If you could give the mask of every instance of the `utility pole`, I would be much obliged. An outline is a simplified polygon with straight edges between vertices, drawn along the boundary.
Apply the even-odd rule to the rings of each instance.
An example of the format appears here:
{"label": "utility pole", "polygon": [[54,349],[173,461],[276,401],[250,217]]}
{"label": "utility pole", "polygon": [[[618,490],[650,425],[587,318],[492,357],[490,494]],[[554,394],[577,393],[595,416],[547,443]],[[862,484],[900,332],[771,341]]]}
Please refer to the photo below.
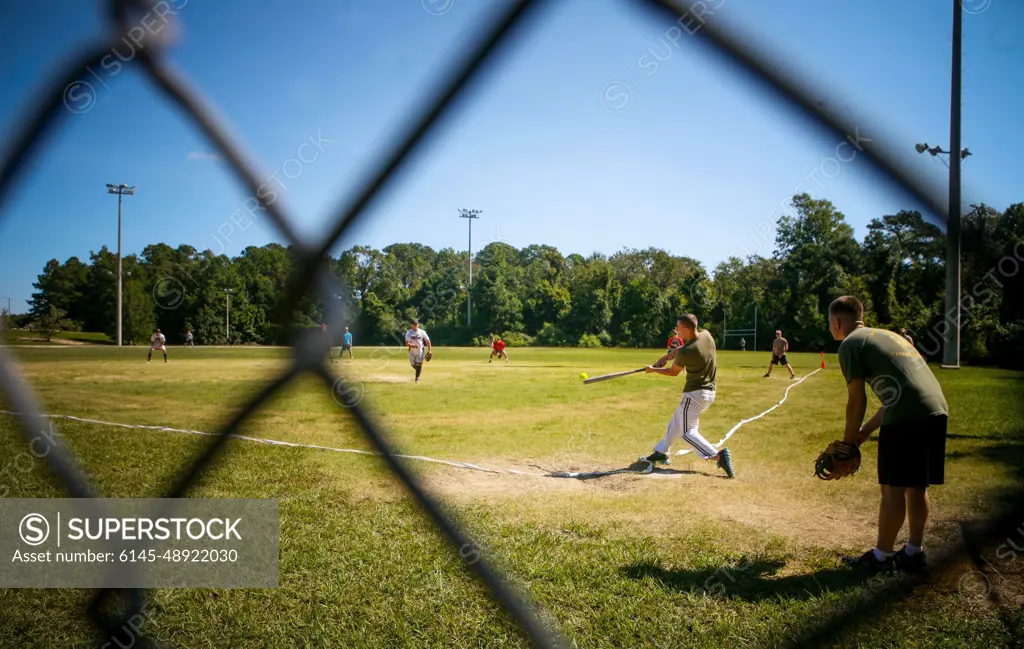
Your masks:
{"label": "utility pole", "polygon": [[117,271],[116,328],[116,343],[118,347],[122,347],[122,298],[123,294],[122,267],[122,199],[123,195],[134,195],[135,186],[129,187],[124,184],[119,185],[107,184],[108,193],[118,195],[118,238],[117,251],[118,267]]}
{"label": "utility pole", "polygon": [[[943,352],[943,368],[958,369],[960,365],[961,309],[961,279],[960,256],[961,220],[961,156],[950,155],[949,192],[949,219],[947,227],[947,255],[946,280],[947,284],[945,312],[947,318],[955,311],[954,326],[946,328],[948,332]],[[961,151],[961,114],[962,0],[952,0],[953,10],[951,81],[950,150],[956,152]]]}
{"label": "utility pole", "polygon": [[230,320],[229,316],[230,310],[230,296],[233,292],[232,289],[224,289],[226,296],[226,344],[230,345]]}
{"label": "utility pole", "polygon": [[460,209],[460,218],[464,218],[468,219],[469,229],[469,243],[468,247],[469,265],[469,282],[467,286],[467,326],[471,325],[471,295],[472,273],[472,219],[479,219],[478,215],[483,213],[479,210]]}
{"label": "utility pole", "polygon": [[947,325],[941,367],[945,369],[960,369],[961,313],[961,268],[960,264],[962,207],[961,198],[961,164],[971,153],[967,148],[961,149],[961,113],[962,11],[961,0],[953,0],[952,52],[950,112],[950,151],[945,151],[939,146],[930,147],[927,143],[917,144],[915,148],[919,154],[928,153],[934,157],[942,154],[948,156],[950,162],[941,159],[949,169],[947,241],[946,258],[946,287],[944,317]]}

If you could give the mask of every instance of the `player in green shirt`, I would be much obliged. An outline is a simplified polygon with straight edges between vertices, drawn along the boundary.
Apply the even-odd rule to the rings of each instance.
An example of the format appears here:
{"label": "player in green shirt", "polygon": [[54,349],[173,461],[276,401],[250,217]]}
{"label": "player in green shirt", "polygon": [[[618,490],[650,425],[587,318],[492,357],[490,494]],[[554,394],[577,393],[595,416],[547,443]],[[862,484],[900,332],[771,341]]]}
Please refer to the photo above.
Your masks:
{"label": "player in green shirt", "polygon": [[[705,460],[717,460],[717,466],[725,471],[729,478],[735,478],[731,455],[727,447],[717,451],[698,431],[700,414],[714,402],[716,394],[716,346],[713,337],[705,330],[699,330],[697,318],[691,313],[677,318],[676,332],[683,342],[683,346],[672,349],[654,365],[646,367],[646,372],[674,377],[686,370],[686,381],[682,398],[670,421],[664,438],[655,446],[654,453],[638,460],[649,462],[652,467],[657,463],[670,464],[669,453],[672,445],[681,437]],[[675,358],[671,367],[664,367],[668,360]]]}
{"label": "player in green shirt", "polygon": [[[848,559],[847,563],[873,573],[898,569],[919,573],[927,568],[923,550],[923,538],[930,507],[927,487],[943,484],[948,407],[941,388],[925,361],[911,343],[895,332],[867,327],[863,325],[863,305],[856,297],[844,296],[833,301],[829,309],[829,326],[834,338],[841,342],[838,352],[839,362],[848,387],[844,441],[860,445],[878,428],[878,478],[881,490],[877,546],[860,557]],[[867,401],[865,386],[870,386],[883,405],[865,424]],[[894,544],[906,518],[909,526],[909,540],[899,552],[894,552]]]}

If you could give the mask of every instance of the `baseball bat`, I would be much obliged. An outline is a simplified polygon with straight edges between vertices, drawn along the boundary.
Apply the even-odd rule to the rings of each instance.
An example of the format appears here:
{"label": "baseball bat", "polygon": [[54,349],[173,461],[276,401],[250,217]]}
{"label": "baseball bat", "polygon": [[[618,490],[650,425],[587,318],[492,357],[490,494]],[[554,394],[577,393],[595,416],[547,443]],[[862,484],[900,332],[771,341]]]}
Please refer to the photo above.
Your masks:
{"label": "baseball bat", "polygon": [[587,384],[596,382],[609,380],[645,371],[646,367],[642,367],[637,369],[608,374],[586,379],[582,383]]}

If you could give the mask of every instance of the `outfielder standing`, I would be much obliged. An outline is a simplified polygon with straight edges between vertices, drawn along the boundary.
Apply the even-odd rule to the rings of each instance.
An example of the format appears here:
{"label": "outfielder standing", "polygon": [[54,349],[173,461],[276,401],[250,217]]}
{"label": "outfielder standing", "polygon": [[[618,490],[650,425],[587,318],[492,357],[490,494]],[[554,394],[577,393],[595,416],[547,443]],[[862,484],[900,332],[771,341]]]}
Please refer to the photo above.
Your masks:
{"label": "outfielder standing", "polygon": [[162,352],[166,363],[168,359],[167,358],[166,341],[165,336],[161,333],[160,329],[156,329],[154,334],[151,337],[151,344],[147,359],[147,363],[151,362],[151,357],[154,350],[158,350]]}
{"label": "outfielder standing", "polygon": [[504,357],[508,364],[510,361],[506,351],[505,353],[505,342],[499,337],[493,337],[492,342],[492,351],[489,358],[489,364],[496,355],[499,358]]}
{"label": "outfielder standing", "polygon": [[186,334],[185,341],[185,347],[195,347],[194,342],[194,337],[191,329],[188,329]]}
{"label": "outfielder standing", "polygon": [[418,319],[412,319],[412,328],[407,331],[405,335],[405,343],[408,349],[410,365],[415,369],[415,383],[418,383],[424,361],[429,361],[432,356],[432,351],[430,339],[425,330],[420,328]]}
{"label": "outfielder standing", "polygon": [[772,359],[768,367],[768,372],[764,375],[764,379],[770,377],[773,366],[777,364],[783,365],[788,369],[791,379],[795,379],[795,373],[788,361],[786,354],[788,350],[788,341],[782,337],[782,332],[776,329],[776,338],[772,343]]}
{"label": "outfielder standing", "polygon": [[[714,402],[716,394],[716,346],[713,337],[705,330],[699,330],[697,318],[692,313],[678,317],[676,331],[683,344],[671,350],[652,366],[646,368],[646,372],[675,377],[685,369],[687,373],[683,396],[668,426],[665,436],[655,447],[654,453],[639,460],[650,462],[652,466],[657,463],[670,464],[669,453],[673,444],[681,437],[705,460],[717,460],[717,466],[725,471],[729,478],[735,478],[731,455],[727,447],[717,451],[698,431],[700,414]],[[671,367],[663,367],[670,358],[675,358]]]}
{"label": "outfielder standing", "polygon": [[[929,485],[943,485],[948,408],[940,385],[922,357],[910,342],[894,332],[863,326],[863,304],[856,297],[844,296],[833,301],[829,308],[829,326],[835,340],[842,341],[838,350],[839,362],[848,386],[844,442],[860,445],[878,428],[878,479],[881,489],[877,546],[858,558],[847,558],[847,564],[873,573],[898,569],[910,572],[923,572],[927,567],[923,551],[923,537],[930,506],[927,490]],[[882,407],[862,426],[867,405],[866,383],[882,402]],[[909,528],[909,541],[898,553],[892,550],[906,517]]]}
{"label": "outfielder standing", "polygon": [[909,335],[906,328],[901,328],[900,330],[900,334],[912,345],[914,344],[913,338]]}
{"label": "outfielder standing", "polygon": [[348,327],[345,327],[345,330],[343,338],[343,343],[341,351],[339,354],[339,359],[343,354],[347,350],[350,356],[350,359],[353,358],[352,347],[353,337]]}

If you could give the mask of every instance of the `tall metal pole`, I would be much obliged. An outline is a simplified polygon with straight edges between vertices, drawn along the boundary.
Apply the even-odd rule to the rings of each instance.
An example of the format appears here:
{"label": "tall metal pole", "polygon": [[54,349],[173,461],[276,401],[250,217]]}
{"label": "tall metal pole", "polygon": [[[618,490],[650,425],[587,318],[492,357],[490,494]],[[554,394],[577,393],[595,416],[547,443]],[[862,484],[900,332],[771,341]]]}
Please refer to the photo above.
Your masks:
{"label": "tall metal pole", "polygon": [[122,347],[122,241],[122,194],[118,192],[118,249],[117,256],[118,260],[117,279],[117,302],[116,309],[117,313],[116,334],[117,347]]}
{"label": "tall metal pole", "polygon": [[[468,278],[468,285],[471,289],[472,283],[472,217],[468,221],[469,228],[468,229],[468,255],[469,259]],[[467,289],[467,326],[471,325],[471,290]]]}
{"label": "tall metal pole", "polygon": [[469,283],[467,286],[467,326],[471,325],[471,296],[472,274],[472,219],[479,219],[480,210],[474,210],[460,209],[460,218],[465,218],[469,220],[469,240],[468,245],[469,267]]}
{"label": "tall metal pole", "polygon": [[944,346],[942,367],[952,369],[960,367],[961,287],[960,253],[961,219],[961,78],[962,11],[961,0],[952,0],[953,15],[951,85],[949,188],[946,267],[946,290],[945,311],[947,326],[947,333]]}
{"label": "tall metal pole", "polygon": [[754,309],[754,328],[753,347],[753,351],[757,351],[757,302],[755,302]]}
{"label": "tall metal pole", "polygon": [[108,194],[118,194],[118,232],[117,257],[118,261],[117,278],[116,319],[116,343],[118,347],[122,346],[122,292],[123,287],[122,250],[122,199],[123,195],[134,195],[135,186],[129,187],[124,184],[119,185],[107,184]]}

